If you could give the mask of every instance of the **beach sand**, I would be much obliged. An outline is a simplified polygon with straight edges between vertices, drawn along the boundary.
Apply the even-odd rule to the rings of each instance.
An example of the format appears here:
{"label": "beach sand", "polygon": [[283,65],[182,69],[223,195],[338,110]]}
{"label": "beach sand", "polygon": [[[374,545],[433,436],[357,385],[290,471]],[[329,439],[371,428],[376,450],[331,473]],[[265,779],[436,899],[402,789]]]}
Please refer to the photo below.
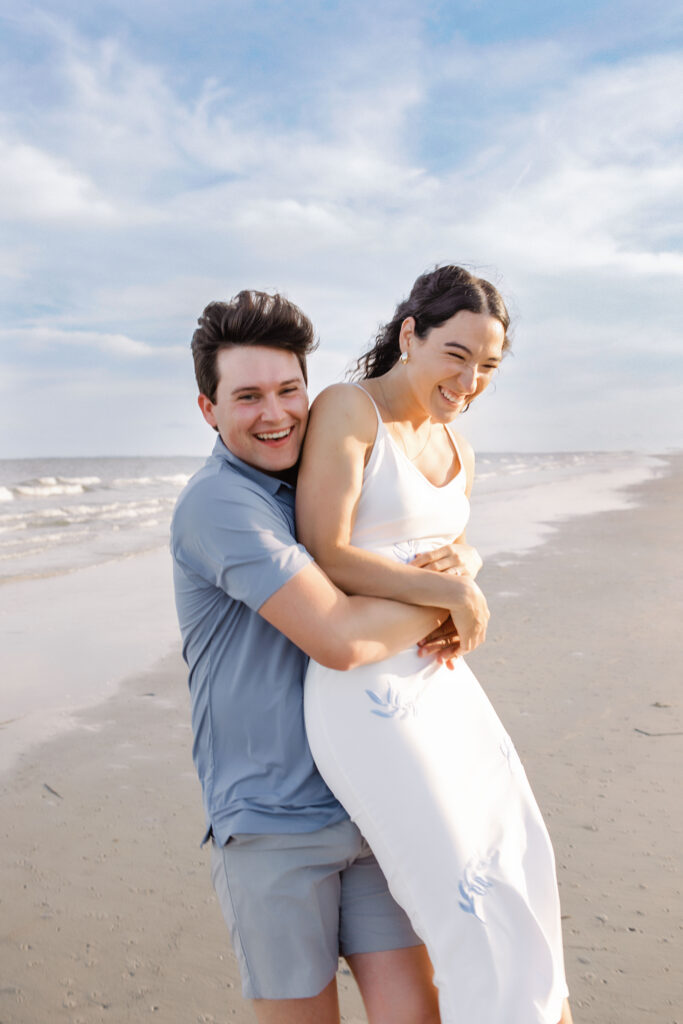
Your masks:
{"label": "beach sand", "polygon": [[[481,580],[493,612],[489,642],[469,660],[517,744],[554,840],[563,906],[567,968],[576,1024],[672,1024],[683,1021],[680,873],[682,819],[679,792],[683,754],[683,717],[679,685],[682,641],[680,609],[683,596],[679,528],[683,481],[683,456],[673,456],[668,474],[634,489],[639,507],[568,520],[546,543],[523,557],[501,555],[486,565]],[[203,826],[199,787],[192,764],[185,668],[177,652],[149,671],[127,680],[110,700],[76,714],[77,728],[21,755],[12,770],[1,775],[0,934],[0,1024],[91,1024],[156,1020],[174,1024],[252,1021],[251,1009],[243,1002],[227,934],[210,886],[207,850],[198,848]],[[349,974],[339,974],[344,1019],[357,1024],[366,1019]]]}

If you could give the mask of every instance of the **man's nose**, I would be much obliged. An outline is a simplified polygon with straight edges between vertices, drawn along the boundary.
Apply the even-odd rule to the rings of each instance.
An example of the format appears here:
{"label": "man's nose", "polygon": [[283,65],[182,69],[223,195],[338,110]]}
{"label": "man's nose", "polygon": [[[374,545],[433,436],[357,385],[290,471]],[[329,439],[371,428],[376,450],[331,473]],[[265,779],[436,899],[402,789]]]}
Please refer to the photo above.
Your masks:
{"label": "man's nose", "polygon": [[284,408],[280,396],[276,394],[269,394],[265,396],[263,408],[263,416],[268,420],[274,422],[280,422],[284,417]]}

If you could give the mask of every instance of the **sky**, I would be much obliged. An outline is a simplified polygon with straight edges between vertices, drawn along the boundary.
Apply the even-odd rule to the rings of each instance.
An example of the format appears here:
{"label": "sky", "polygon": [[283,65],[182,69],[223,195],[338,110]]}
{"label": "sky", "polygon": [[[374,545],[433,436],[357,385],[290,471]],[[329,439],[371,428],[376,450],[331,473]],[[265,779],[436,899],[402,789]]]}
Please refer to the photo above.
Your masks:
{"label": "sky", "polygon": [[310,364],[311,392],[341,378],[422,272],[440,263],[460,263],[498,285],[512,311],[512,348],[494,384],[462,419],[460,426],[479,451],[624,450],[661,451],[683,447],[683,7],[670,1],[424,0],[419,4],[393,0],[194,0],[93,0],[4,0],[0,23],[0,457],[205,454],[214,437],[198,412],[189,341],[203,306],[247,288],[284,292],[312,318],[321,343]]}

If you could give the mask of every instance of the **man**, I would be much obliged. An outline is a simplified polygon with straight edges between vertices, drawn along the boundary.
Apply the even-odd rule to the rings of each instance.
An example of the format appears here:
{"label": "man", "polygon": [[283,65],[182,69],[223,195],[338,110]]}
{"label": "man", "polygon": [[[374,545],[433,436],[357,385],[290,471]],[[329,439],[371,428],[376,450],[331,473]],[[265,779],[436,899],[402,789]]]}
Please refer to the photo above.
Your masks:
{"label": "man", "polygon": [[314,348],[312,325],[299,309],[281,296],[243,291],[228,303],[212,303],[205,309],[192,342],[201,413],[218,434],[212,456],[181,493],[174,515],[171,541],[177,606],[189,676],[194,736],[193,755],[200,778],[212,851],[212,878],[232,938],[246,998],[251,998],[261,1024],[337,1024],[339,1017],[335,977],[338,955],[345,956],[361,990],[371,1024],[435,1024],[439,1019],[428,956],[401,909],[395,904],[369,848],[317,772],[305,738],[301,690],[308,657],[341,670],[386,657],[425,636],[444,617],[435,611],[372,598],[345,596],[321,571],[294,537],[294,475],[307,423],[306,356]]}

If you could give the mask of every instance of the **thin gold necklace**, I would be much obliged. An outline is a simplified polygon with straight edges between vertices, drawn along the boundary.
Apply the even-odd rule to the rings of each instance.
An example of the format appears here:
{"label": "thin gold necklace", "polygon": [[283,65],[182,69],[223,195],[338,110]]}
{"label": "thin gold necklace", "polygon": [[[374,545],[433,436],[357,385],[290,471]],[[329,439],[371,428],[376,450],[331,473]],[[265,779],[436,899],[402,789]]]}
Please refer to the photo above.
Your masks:
{"label": "thin gold necklace", "polygon": [[[427,447],[431,439],[432,427],[432,422],[429,418],[429,424],[427,433],[427,437],[424,443],[417,453],[410,455],[403,439],[400,435],[398,439],[406,457],[413,462],[423,454]],[[387,401],[383,383],[379,381],[377,381],[381,391],[382,399],[385,408],[390,415],[391,411]]]}

